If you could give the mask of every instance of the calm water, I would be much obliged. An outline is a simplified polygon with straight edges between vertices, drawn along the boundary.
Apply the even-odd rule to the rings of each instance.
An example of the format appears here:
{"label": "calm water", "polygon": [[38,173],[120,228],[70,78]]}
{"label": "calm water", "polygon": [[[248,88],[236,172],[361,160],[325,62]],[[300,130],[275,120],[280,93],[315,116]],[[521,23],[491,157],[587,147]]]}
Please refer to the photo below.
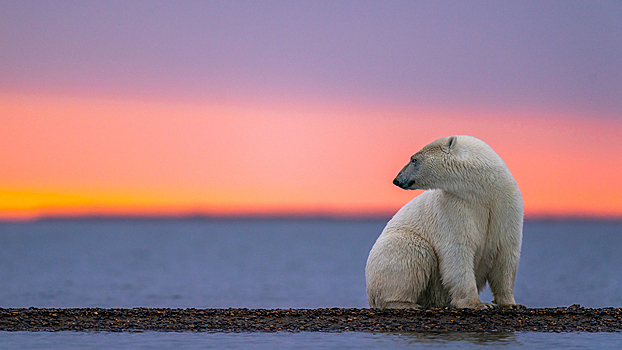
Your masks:
{"label": "calm water", "polygon": [[[364,268],[367,254],[384,225],[385,221],[277,220],[59,220],[24,223],[0,223],[0,307],[116,307],[225,308],[229,307],[276,308],[366,307]],[[516,301],[531,307],[551,307],[578,304],[588,307],[622,306],[622,222],[570,222],[529,222],[525,224],[523,249],[515,290]],[[308,333],[247,334],[141,333],[18,333],[0,332],[1,348],[162,347],[234,348],[247,346],[255,348],[290,347],[323,347],[346,348],[375,347],[457,347],[476,348],[489,346],[530,347],[568,347],[597,344],[602,347],[622,343],[621,334],[546,334],[526,333],[504,334],[414,334],[407,335],[350,333],[334,334]],[[492,300],[487,290],[481,296],[484,301]]]}

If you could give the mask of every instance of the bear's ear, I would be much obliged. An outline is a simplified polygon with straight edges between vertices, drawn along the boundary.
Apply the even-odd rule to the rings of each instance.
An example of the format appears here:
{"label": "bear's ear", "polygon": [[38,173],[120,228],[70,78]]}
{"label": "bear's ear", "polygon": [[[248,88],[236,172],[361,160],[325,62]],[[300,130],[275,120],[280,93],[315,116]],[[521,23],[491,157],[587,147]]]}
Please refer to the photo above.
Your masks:
{"label": "bear's ear", "polygon": [[457,138],[456,136],[452,136],[450,137],[449,137],[446,144],[443,148],[443,152],[448,154],[454,149],[455,149],[457,142]]}

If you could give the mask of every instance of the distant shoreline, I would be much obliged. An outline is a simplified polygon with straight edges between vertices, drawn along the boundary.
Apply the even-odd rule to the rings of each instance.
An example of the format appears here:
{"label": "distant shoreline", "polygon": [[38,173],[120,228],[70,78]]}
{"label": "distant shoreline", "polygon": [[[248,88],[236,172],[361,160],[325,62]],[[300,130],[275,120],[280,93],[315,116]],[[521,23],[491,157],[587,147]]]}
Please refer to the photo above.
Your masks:
{"label": "distant shoreline", "polygon": [[[158,215],[61,215],[40,216],[25,218],[4,218],[0,217],[0,223],[18,223],[66,221],[176,221],[293,221],[299,220],[304,221],[333,221],[337,222],[342,221],[386,221],[390,220],[394,213],[390,214],[363,214],[359,215],[353,214],[321,214],[312,213],[308,214],[240,214],[222,215],[218,214]],[[587,222],[601,222],[622,223],[622,217],[612,216],[543,216],[531,215],[524,218],[526,223]]]}
{"label": "distant shoreline", "polygon": [[569,307],[513,310],[498,309],[488,310],[451,309],[389,310],[340,308],[322,309],[174,309],[152,308],[117,309],[86,308],[66,309],[32,308],[14,308],[0,309],[0,331],[44,331],[48,332],[63,331],[98,331],[121,332],[154,331],[235,332],[350,332],[402,333],[407,332],[518,332],[622,332],[622,308],[589,309],[574,305]]}

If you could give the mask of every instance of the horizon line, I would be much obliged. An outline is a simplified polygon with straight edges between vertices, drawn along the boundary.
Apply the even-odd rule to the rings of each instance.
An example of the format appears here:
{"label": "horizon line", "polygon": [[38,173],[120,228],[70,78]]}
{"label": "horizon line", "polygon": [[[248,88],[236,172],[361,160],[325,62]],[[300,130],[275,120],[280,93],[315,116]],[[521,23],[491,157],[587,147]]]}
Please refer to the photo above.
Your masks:
{"label": "horizon line", "polygon": [[[262,213],[156,213],[152,214],[138,213],[134,214],[128,213],[111,213],[107,214],[99,213],[65,214],[46,214],[22,217],[0,216],[0,223],[9,222],[29,222],[74,220],[78,221],[119,220],[207,220],[312,220],[359,221],[390,220],[395,213],[377,212],[349,213],[337,212],[316,212],[302,213],[264,212]],[[622,221],[622,216],[614,215],[570,214],[526,214],[523,221],[602,221],[611,222]]]}

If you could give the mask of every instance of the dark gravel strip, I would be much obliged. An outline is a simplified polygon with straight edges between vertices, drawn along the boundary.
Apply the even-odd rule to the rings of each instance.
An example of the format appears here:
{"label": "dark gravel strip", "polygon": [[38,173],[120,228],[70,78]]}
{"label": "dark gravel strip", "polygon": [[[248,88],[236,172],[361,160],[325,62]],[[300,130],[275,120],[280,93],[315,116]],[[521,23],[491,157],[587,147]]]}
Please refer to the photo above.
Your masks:
{"label": "dark gravel strip", "polygon": [[0,309],[0,330],[5,331],[200,331],[214,332],[269,332],[284,331],[341,332],[346,331],[369,332],[411,332],[434,331],[469,332],[503,332],[526,331],[553,332],[585,331],[590,332],[622,332],[622,308],[589,309],[574,305],[570,307],[512,310],[499,309],[485,310],[452,309],[402,310],[348,309],[154,309],[150,308],[116,309],[85,308],[75,309],[62,309],[18,308]]}

